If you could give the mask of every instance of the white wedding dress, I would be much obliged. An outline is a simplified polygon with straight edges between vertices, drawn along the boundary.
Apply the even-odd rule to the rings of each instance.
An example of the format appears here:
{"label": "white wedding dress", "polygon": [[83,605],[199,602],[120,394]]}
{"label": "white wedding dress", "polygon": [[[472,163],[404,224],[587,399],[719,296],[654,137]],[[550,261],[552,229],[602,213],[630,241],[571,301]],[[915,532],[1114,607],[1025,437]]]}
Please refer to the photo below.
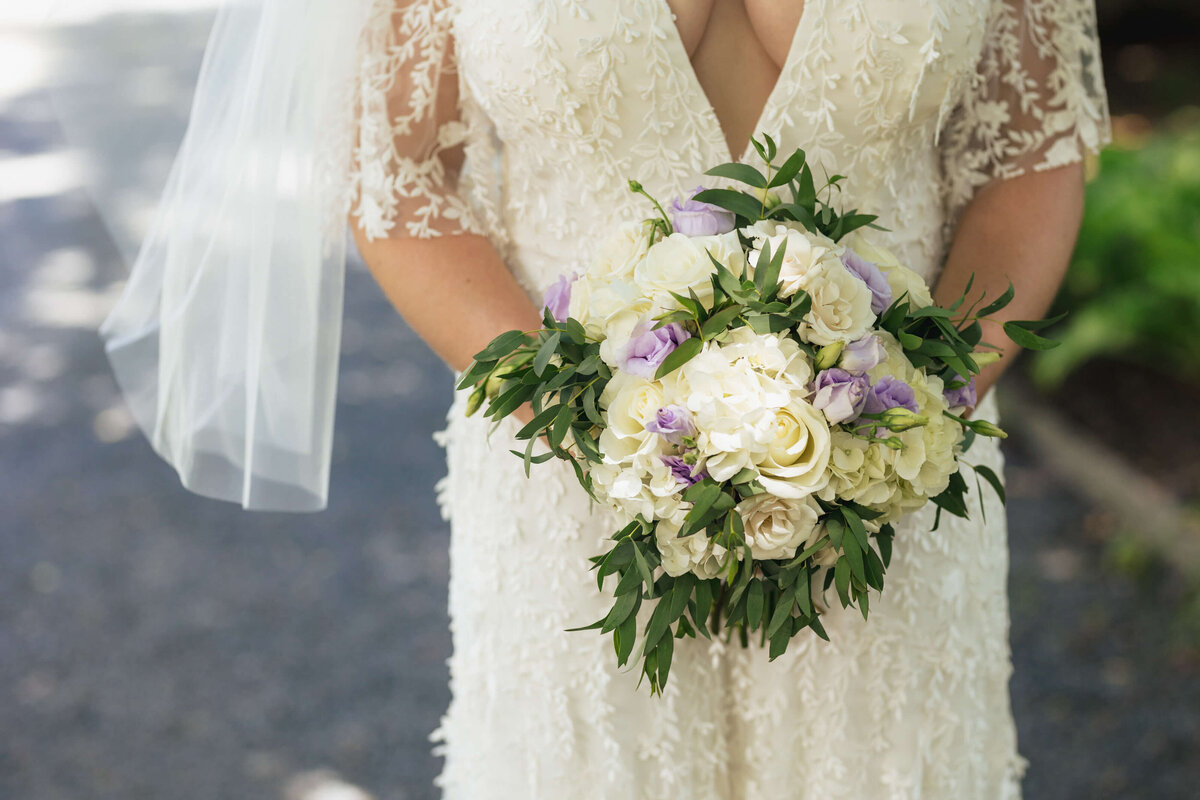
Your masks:
{"label": "white wedding dress", "polygon": [[[451,523],[452,702],[434,737],[446,762],[438,783],[452,800],[572,798],[815,798],[967,800],[1019,797],[1022,769],[1010,707],[1005,510],[985,490],[986,522],[972,487],[970,520],[947,518],[931,533],[932,513],[919,513],[899,524],[886,591],[872,600],[870,621],[836,607],[824,617],[830,643],[803,633],[774,664],[760,648],[689,639],[679,643],[665,696],[652,699],[635,672],[618,672],[608,636],[563,629],[591,622],[608,610],[586,558],[601,551],[614,523],[601,509],[593,511],[566,463],[536,465],[529,480],[509,449],[514,426],[509,419],[487,442],[487,420],[464,417],[460,391],[440,435],[450,466],[437,497]],[[596,242],[614,223],[648,216],[649,208],[625,186],[634,177],[664,201],[701,183],[705,168],[731,159],[724,135],[691,66],[665,0],[379,0],[361,42],[353,214],[369,237],[429,236],[471,232],[486,234],[533,299],[563,271],[582,268]],[[986,181],[1071,163],[1106,143],[1109,130],[1091,0],[807,0],[786,64],[754,130],[771,134],[784,152],[802,146],[817,169],[845,174],[844,201],[881,216],[885,242],[928,279],[936,279],[958,211]],[[980,440],[967,459],[1002,470],[996,440]],[[465,144],[465,163],[442,157]],[[997,419],[991,395],[978,413]]]}

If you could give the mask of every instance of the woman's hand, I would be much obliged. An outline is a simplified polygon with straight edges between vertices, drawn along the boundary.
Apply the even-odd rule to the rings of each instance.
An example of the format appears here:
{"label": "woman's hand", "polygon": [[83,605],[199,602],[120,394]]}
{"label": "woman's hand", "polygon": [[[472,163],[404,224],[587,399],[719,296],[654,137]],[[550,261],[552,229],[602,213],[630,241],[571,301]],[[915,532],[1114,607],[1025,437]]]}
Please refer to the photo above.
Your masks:
{"label": "woman's hand", "polygon": [[1051,305],[1069,264],[1083,214],[1083,166],[1078,163],[1054,169],[995,181],[983,187],[966,208],[957,229],[945,267],[934,290],[934,301],[943,306],[951,304],[961,295],[973,272],[974,280],[968,305],[982,292],[991,300],[1005,291],[1011,281],[1015,289],[1015,300],[995,315],[997,322],[983,322],[983,341],[997,346],[1003,358],[984,368],[976,380],[977,396],[981,401],[1018,354],[1019,348],[1009,340],[1001,326],[1002,321],[1040,319]]}

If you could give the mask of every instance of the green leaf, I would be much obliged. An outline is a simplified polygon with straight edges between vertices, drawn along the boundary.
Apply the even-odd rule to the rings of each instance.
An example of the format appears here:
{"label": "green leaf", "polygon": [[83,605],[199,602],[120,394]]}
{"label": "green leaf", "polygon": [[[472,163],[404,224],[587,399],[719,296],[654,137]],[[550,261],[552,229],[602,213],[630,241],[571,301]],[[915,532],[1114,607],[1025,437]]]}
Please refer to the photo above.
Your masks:
{"label": "green leaf", "polygon": [[519,330],[509,330],[497,336],[482,350],[472,357],[477,361],[495,360],[511,351],[526,340],[527,334]]}
{"label": "green leaf", "polygon": [[778,187],[786,184],[795,178],[805,163],[807,157],[803,149],[797,149],[785,160],[768,184],[770,188]]}
{"label": "green leaf", "polygon": [[707,189],[698,193],[693,199],[712,204],[732,212],[753,222],[760,219],[763,208],[763,204],[759,199],[747,194],[733,190],[716,188],[717,189]]}
{"label": "green leaf", "polygon": [[553,421],[559,412],[560,408],[567,408],[567,406],[561,404],[549,407],[543,410],[517,432],[516,438],[523,440],[533,437]]}
{"label": "green leaf", "polygon": [[656,379],[662,378],[694,357],[702,349],[703,341],[697,337],[690,337],[679,344],[661,363],[655,374]]}
{"label": "green leaf", "polygon": [[868,541],[868,536],[862,521],[858,514],[851,508],[847,506],[842,506],[841,511],[842,515],[845,520],[848,527],[861,548],[865,549],[869,546]]}
{"label": "green leaf", "polygon": [[782,629],[784,624],[791,617],[791,611],[795,596],[795,585],[792,587],[782,592],[767,627],[766,636],[773,637],[775,633]]}
{"label": "green leaf", "polygon": [[853,231],[871,224],[878,218],[876,215],[852,213],[842,216],[839,221],[838,239],[842,238]]}
{"label": "green leaf", "polygon": [[536,375],[541,376],[550,360],[555,353],[562,335],[560,331],[555,331],[549,335],[539,348],[533,362],[533,370]]}
{"label": "green leaf", "polygon": [[604,621],[601,633],[607,633],[613,630],[626,620],[635,610],[636,606],[640,604],[641,594],[637,591],[632,591],[617,597],[616,601]]}
{"label": "green leaf", "polygon": [[762,582],[758,580],[754,580],[751,584],[748,591],[747,610],[747,616],[751,629],[757,629],[761,621],[764,603],[764,595]]}
{"label": "green leaf", "polygon": [[797,577],[792,589],[796,603],[804,615],[808,616],[812,616],[814,612],[811,595],[810,574],[808,568],[801,568],[798,573]]}
{"label": "green leaf", "polygon": [[815,211],[816,192],[811,170],[808,164],[805,164],[799,174],[798,186],[794,200],[796,204],[807,209],[811,213]]}
{"label": "green leaf", "polygon": [[1010,321],[1003,324],[1004,331],[1013,342],[1022,347],[1031,350],[1049,350],[1060,345],[1059,341],[1043,337],[1028,330],[1015,322]]}
{"label": "green leaf", "polygon": [[904,349],[912,351],[919,350],[923,341],[921,337],[902,331],[897,334],[898,340]]}
{"label": "green leaf", "polygon": [[846,558],[850,565],[851,573],[856,579],[862,583],[866,583],[866,574],[864,562],[863,550],[859,542],[856,537],[851,536],[843,538],[843,548]]}
{"label": "green leaf", "polygon": [[670,608],[667,595],[664,595],[657,604],[645,629],[644,642],[645,651],[648,653],[653,650],[669,626],[670,620],[669,616]]}
{"label": "green leaf", "polygon": [[619,666],[624,666],[627,662],[635,644],[637,617],[631,614],[614,632],[614,647],[616,651]]}
{"label": "green leaf", "polygon": [[456,389],[464,389],[475,384],[492,370],[496,363],[493,359],[484,361],[473,361],[462,375],[456,385]]}
{"label": "green leaf", "polygon": [[851,569],[847,558],[840,558],[837,562],[834,571],[834,581],[840,598],[844,607],[849,605],[850,599],[849,595],[850,577]]}
{"label": "green leaf", "polygon": [[673,637],[667,635],[659,643],[654,650],[658,654],[657,665],[657,678],[660,691],[666,685],[673,655]]}
{"label": "green leaf", "polygon": [[766,177],[757,169],[747,164],[730,162],[718,165],[708,170],[704,174],[712,176],[728,178],[761,189],[768,185]]}
{"label": "green leaf", "polygon": [[555,418],[549,434],[549,443],[554,448],[560,447],[567,431],[573,418],[573,410],[568,404],[562,403],[559,412]]}
{"label": "green leaf", "polygon": [[639,544],[634,541],[633,546],[634,560],[650,595],[653,597],[654,593],[654,580],[651,571]]}
{"label": "green leaf", "polygon": [[995,472],[990,468],[984,465],[978,465],[974,467],[975,472],[986,480],[996,492],[1002,503],[1006,503],[1006,491],[1001,481]]}
{"label": "green leaf", "polygon": [[772,661],[784,653],[785,653],[792,637],[792,633],[790,627],[783,627],[770,637],[769,656],[768,660]]}
{"label": "green leaf", "polygon": [[1008,287],[1001,296],[978,311],[976,315],[980,317],[985,317],[1002,309],[1011,302],[1015,295],[1014,285],[1010,282]]}
{"label": "green leaf", "polygon": [[734,304],[713,314],[701,325],[700,332],[702,340],[711,339],[728,328],[730,322],[738,316],[744,308],[740,305]]}

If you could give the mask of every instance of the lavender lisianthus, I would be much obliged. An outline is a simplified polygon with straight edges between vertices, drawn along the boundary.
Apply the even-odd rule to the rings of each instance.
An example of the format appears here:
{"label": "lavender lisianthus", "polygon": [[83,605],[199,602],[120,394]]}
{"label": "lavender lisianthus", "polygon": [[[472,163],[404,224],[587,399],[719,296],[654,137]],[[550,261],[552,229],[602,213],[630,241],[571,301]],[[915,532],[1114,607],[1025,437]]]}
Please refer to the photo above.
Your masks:
{"label": "lavender lisianthus", "polygon": [[845,346],[842,351],[839,362],[839,366],[846,371],[856,374],[865,373],[886,360],[887,353],[881,338],[872,333]]}
{"label": "lavender lisianthus", "polygon": [[576,272],[563,274],[545,290],[543,307],[548,310],[553,318],[559,322],[563,322],[568,318],[572,284],[580,275]]}
{"label": "lavender lisianthus", "polygon": [[878,414],[888,409],[899,407],[905,408],[915,413],[919,412],[919,408],[915,398],[915,392],[909,384],[893,376],[888,375],[881,378],[869,388],[863,409],[863,413]]}
{"label": "lavender lisianthus", "polygon": [[871,311],[878,314],[888,308],[892,301],[892,292],[886,277],[875,263],[866,260],[847,247],[842,254],[841,261],[846,269],[865,283],[872,293]]}
{"label": "lavender lisianthus", "polygon": [[646,319],[640,322],[635,326],[628,341],[616,350],[617,365],[621,370],[643,378],[652,379],[658,368],[670,353],[684,340],[691,338],[691,334],[678,323],[670,323],[660,328],[654,328],[655,321]]}
{"label": "lavender lisianthus", "polygon": [[814,392],[812,406],[823,411],[829,423],[834,424],[853,419],[859,415],[864,407],[869,389],[869,379],[864,375],[851,373],[839,368],[830,368],[819,373],[812,385]]}
{"label": "lavender lisianthus", "polygon": [[685,408],[675,405],[668,405],[658,409],[654,418],[644,426],[647,431],[659,435],[672,444],[678,445],[682,444],[684,437],[695,435],[695,427],[690,414]]}
{"label": "lavender lisianthus", "polygon": [[665,455],[660,458],[671,470],[677,481],[684,486],[690,486],[703,480],[707,475],[704,471],[698,468],[698,464],[688,464],[683,457],[674,455]]}
{"label": "lavender lisianthus", "polygon": [[[944,390],[944,398],[950,408],[973,408],[977,403],[976,379],[973,375],[968,382],[957,388]],[[956,376],[954,382],[962,382],[961,376]]]}
{"label": "lavender lisianthus", "polygon": [[735,226],[735,215],[731,212],[714,205],[691,199],[706,188],[698,185],[686,200],[676,197],[668,208],[674,230],[687,236],[699,236],[723,234],[733,230]]}

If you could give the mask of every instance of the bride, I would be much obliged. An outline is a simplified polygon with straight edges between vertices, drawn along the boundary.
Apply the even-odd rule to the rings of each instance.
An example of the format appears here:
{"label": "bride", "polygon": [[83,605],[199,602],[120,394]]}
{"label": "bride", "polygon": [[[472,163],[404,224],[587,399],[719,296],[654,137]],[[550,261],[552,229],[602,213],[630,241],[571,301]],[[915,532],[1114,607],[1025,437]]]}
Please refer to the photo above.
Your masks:
{"label": "bride", "polygon": [[[341,290],[339,243],[348,218],[359,251],[393,305],[454,371],[499,332],[539,327],[541,294],[561,272],[579,268],[609,226],[645,215],[625,184],[633,176],[664,200],[696,187],[708,166],[750,156],[749,137],[769,133],[785,152],[802,146],[816,171],[842,172],[845,204],[881,215],[882,241],[929,280],[942,304],[960,295],[973,273],[975,293],[1018,289],[1006,318],[1035,319],[1048,307],[1069,260],[1082,210],[1082,157],[1107,143],[1108,125],[1092,0],[368,0],[310,3],[301,20],[272,0],[259,0],[261,16],[234,7],[219,22],[200,85],[230,87],[201,94],[159,218],[121,302],[103,328],[111,359],[140,423],[189,488],[257,508],[321,509],[325,501]],[[586,560],[615,526],[588,499],[563,461],[539,465],[528,480],[509,450],[519,423],[506,419],[488,440],[488,421],[464,415],[466,392],[457,393],[440,434],[449,465],[437,498],[451,525],[452,702],[433,738],[446,762],[438,783],[447,798],[1016,798],[1023,769],[1010,710],[1006,527],[1002,505],[973,492],[970,520],[916,513],[898,525],[888,591],[873,601],[870,621],[835,606],[823,619],[831,642],[802,635],[772,664],[759,648],[680,639],[664,697],[635,690],[637,673],[616,671],[606,637],[563,631],[607,612]],[[996,420],[993,386],[1016,348],[995,328],[983,337],[1006,351],[979,379],[979,414]],[[1003,459],[994,439],[980,439],[971,458],[1000,472]]]}

